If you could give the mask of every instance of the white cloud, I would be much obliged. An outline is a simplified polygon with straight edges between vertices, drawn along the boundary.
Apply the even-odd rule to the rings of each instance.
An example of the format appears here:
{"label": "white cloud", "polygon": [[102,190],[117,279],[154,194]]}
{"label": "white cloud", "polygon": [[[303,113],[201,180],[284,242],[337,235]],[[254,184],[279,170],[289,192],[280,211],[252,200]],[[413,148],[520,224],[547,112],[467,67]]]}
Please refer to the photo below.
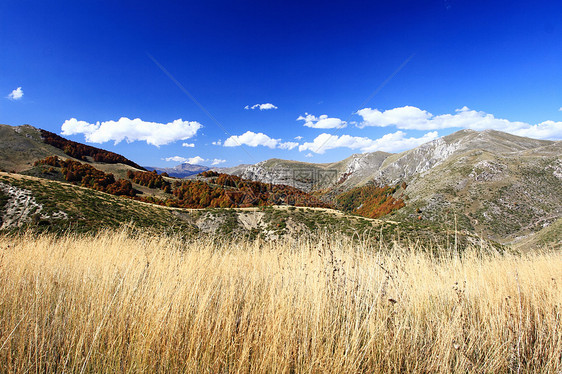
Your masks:
{"label": "white cloud", "polygon": [[168,157],[164,159],[165,161],[170,162],[178,162],[183,163],[187,162],[188,159],[180,156],[171,156],[173,157]]}
{"label": "white cloud", "polygon": [[533,125],[523,122],[497,118],[493,115],[480,111],[471,110],[467,106],[456,110],[454,114],[444,114],[436,116],[424,110],[411,106],[405,106],[388,110],[382,112],[376,109],[366,108],[362,109],[357,112],[364,120],[357,126],[363,128],[369,126],[384,127],[395,126],[399,129],[432,130],[451,128],[461,128],[477,130],[493,129],[521,136],[527,136],[542,139],[562,139],[562,122],[546,121]]}
{"label": "white cloud", "polygon": [[562,111],[562,107],[561,108],[560,106],[559,111]]}
{"label": "white cloud", "polygon": [[190,164],[199,165],[206,161],[209,161],[199,156],[191,157],[192,158],[187,158],[179,156],[173,156],[171,157],[165,158],[165,161],[172,162],[188,163]]}
{"label": "white cloud", "polygon": [[212,165],[218,165],[225,162],[227,161],[223,159],[218,159],[214,158],[211,164]]}
{"label": "white cloud", "polygon": [[222,145],[222,141],[220,139],[216,141],[214,141],[213,140],[212,145],[218,145],[218,146]]}
{"label": "white cloud", "polygon": [[299,146],[299,151],[309,150],[315,153],[323,154],[327,150],[344,147],[352,149],[357,149],[369,147],[373,141],[366,137],[356,137],[348,135],[342,135],[340,136],[324,133],[319,135],[311,142],[306,142]]}
{"label": "white cloud", "polygon": [[195,144],[193,143],[182,143],[183,148],[184,147],[193,148],[195,147]]}
{"label": "white cloud", "polygon": [[195,156],[187,159],[187,163],[197,165],[204,163],[206,160],[199,156]]}
{"label": "white cloud", "polygon": [[294,139],[299,141],[303,139],[303,137],[301,136],[296,136]]}
{"label": "white cloud", "polygon": [[278,148],[283,149],[291,150],[298,146],[300,144],[296,142],[283,142],[278,144]]}
{"label": "white cloud", "polygon": [[243,134],[238,136],[234,135],[229,137],[224,143],[224,147],[233,147],[237,146],[246,145],[252,147],[260,146],[264,146],[268,147],[272,149],[276,148],[280,140],[281,139],[274,139],[262,133],[255,133],[251,131],[248,131]]}
{"label": "white cloud", "polygon": [[141,141],[146,141],[147,143],[158,147],[175,141],[188,139],[196,135],[197,131],[203,126],[199,123],[194,121],[185,121],[178,119],[169,123],[160,123],[143,121],[139,118],[133,119],[123,117],[116,121],[112,121],[98,122],[94,124],[72,118],[64,122],[61,128],[64,135],[84,134],[86,141],[94,143],[101,143],[113,141],[117,144],[124,140],[128,142]]}
{"label": "white cloud", "polygon": [[305,155],[305,157],[310,158],[314,157],[314,155],[313,154],[309,152],[309,153]]}
{"label": "white cloud", "polygon": [[324,129],[339,128],[343,128],[347,126],[347,123],[338,118],[331,118],[326,115],[322,115],[318,117],[307,113],[305,113],[305,116],[299,116],[296,121],[305,121],[304,126],[314,128]]}
{"label": "white cloud", "polygon": [[277,148],[280,149],[291,150],[300,145],[296,142],[281,142],[281,139],[276,139],[272,138],[265,134],[261,133],[257,133],[250,131],[248,131],[243,134],[238,136],[236,135],[230,136],[224,143],[224,147],[233,147],[245,145],[252,147],[263,146],[273,149]]}
{"label": "white cloud", "polygon": [[358,137],[347,135],[338,136],[325,133],[318,135],[313,142],[308,142],[299,146],[299,151],[309,150],[315,153],[323,154],[327,150],[338,148],[343,148],[358,149],[364,152],[382,151],[391,152],[396,152],[410,149],[437,138],[438,136],[437,132],[429,132],[419,138],[410,137],[406,139],[406,134],[400,130],[396,132],[387,134],[378,139],[372,139],[365,137]]}
{"label": "white cloud", "polygon": [[396,131],[398,132],[386,134],[380,138],[372,141],[374,142],[370,146],[360,149],[364,152],[384,151],[387,152],[398,152],[414,148],[438,138],[439,136],[437,131],[429,132],[418,138],[412,137],[407,138],[405,133],[401,131]]}
{"label": "white cloud", "polygon": [[527,125],[526,127],[513,131],[508,131],[516,135],[538,139],[543,139],[562,140],[562,122],[557,122],[549,120],[535,125]]}
{"label": "white cloud", "polygon": [[9,98],[13,100],[19,100],[23,97],[24,93],[23,92],[22,87],[19,87],[15,89],[8,95],[8,99]]}
{"label": "white cloud", "polygon": [[356,113],[362,117],[363,117],[363,122],[357,125],[362,128],[368,126],[386,127],[392,125],[394,125],[401,129],[422,129],[433,128],[434,125],[432,125],[428,122],[431,114],[416,107],[410,106],[401,107],[392,109],[382,112],[376,109],[366,108],[360,110]]}
{"label": "white cloud", "polygon": [[266,103],[262,104],[256,104],[251,106],[247,105],[243,108],[246,110],[253,110],[257,109],[262,110],[267,110],[278,109],[278,107],[273,104],[269,103]]}

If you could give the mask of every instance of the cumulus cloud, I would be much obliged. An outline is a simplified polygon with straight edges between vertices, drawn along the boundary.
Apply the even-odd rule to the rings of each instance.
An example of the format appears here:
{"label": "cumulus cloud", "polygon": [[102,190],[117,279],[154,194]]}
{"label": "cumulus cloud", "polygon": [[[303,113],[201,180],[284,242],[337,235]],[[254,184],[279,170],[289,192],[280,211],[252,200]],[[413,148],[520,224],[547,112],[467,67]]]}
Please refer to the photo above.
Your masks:
{"label": "cumulus cloud", "polygon": [[170,162],[178,162],[183,163],[187,162],[188,159],[180,156],[171,156],[173,157],[169,157],[165,158],[165,161]]}
{"label": "cumulus cloud", "polygon": [[218,146],[222,145],[222,141],[220,139],[216,141],[214,141],[213,140],[212,145],[218,145]]}
{"label": "cumulus cloud", "polygon": [[8,99],[9,98],[13,100],[19,100],[23,97],[24,93],[23,92],[22,87],[19,87],[15,89],[8,95]]}
{"label": "cumulus cloud", "polygon": [[449,128],[461,128],[477,130],[493,129],[517,135],[543,139],[562,139],[562,122],[546,121],[534,125],[522,122],[498,118],[491,114],[470,109],[466,106],[456,110],[454,114],[434,115],[424,110],[411,106],[405,106],[384,111],[368,108],[361,109],[357,112],[364,120],[356,126],[363,128],[369,126],[383,127],[394,126],[399,129],[426,130],[433,130]]}
{"label": "cumulus cloud", "polygon": [[211,165],[216,166],[214,165],[218,165],[227,161],[223,159],[215,159],[217,158],[213,159]]}
{"label": "cumulus cloud", "polygon": [[439,137],[438,132],[436,131],[429,132],[420,137],[406,137],[405,133],[401,131],[387,134],[373,141],[371,145],[361,149],[364,152],[384,151],[387,152],[398,152],[417,147],[423,144],[436,139]]}
{"label": "cumulus cloud", "polygon": [[132,119],[123,117],[116,121],[112,121],[98,122],[94,124],[72,118],[64,122],[61,128],[64,135],[84,134],[86,142],[101,143],[112,141],[117,144],[124,140],[128,142],[141,141],[146,141],[146,143],[157,147],[180,140],[185,140],[193,137],[202,126],[200,123],[193,121],[185,121],[178,119],[169,123],[146,122],[138,118]]}
{"label": "cumulus cloud", "polygon": [[305,116],[299,116],[296,121],[304,121],[304,126],[313,128],[326,129],[339,128],[343,128],[347,126],[347,122],[342,120],[338,118],[331,118],[326,115],[321,115],[317,117],[311,114],[305,113]]}
{"label": "cumulus cloud", "polygon": [[300,144],[296,142],[283,142],[278,144],[278,148],[283,149],[291,150],[298,146]]}
{"label": "cumulus cloud", "polygon": [[257,133],[250,131],[248,131],[243,134],[238,136],[234,135],[229,137],[224,143],[224,147],[233,147],[237,146],[246,145],[252,147],[263,146],[268,147],[272,149],[276,148],[280,140],[281,139],[274,139],[265,134],[261,133]]}
{"label": "cumulus cloud", "polygon": [[299,141],[303,139],[303,137],[301,136],[296,136],[294,139]]}
{"label": "cumulus cloud", "polygon": [[243,134],[238,136],[234,135],[229,137],[224,143],[224,147],[233,147],[245,145],[252,147],[263,146],[273,149],[277,148],[280,149],[291,150],[300,145],[296,142],[283,142],[279,139],[272,138],[265,134],[261,133],[257,133],[250,131],[248,131]]}
{"label": "cumulus cloud", "polygon": [[208,161],[199,156],[191,157],[192,158],[187,158],[179,156],[174,156],[166,158],[165,157],[165,161],[172,162],[176,162],[193,164],[198,165],[206,161]]}
{"label": "cumulus cloud", "polygon": [[262,110],[267,110],[278,109],[278,107],[271,103],[265,103],[263,104],[257,104],[250,106],[251,105],[246,105],[244,108],[244,109],[249,110],[253,110],[257,109]]}
{"label": "cumulus cloud", "polygon": [[195,146],[195,144],[193,143],[182,143],[182,146],[185,147],[190,148],[194,148]]}
{"label": "cumulus cloud", "polygon": [[539,139],[543,139],[562,140],[562,122],[557,122],[549,120],[535,125],[528,125],[524,127],[514,131],[507,131],[516,135],[521,136]]}
{"label": "cumulus cloud", "polygon": [[206,160],[199,156],[195,156],[187,159],[187,163],[192,164],[193,164],[197,165],[205,162]]}
{"label": "cumulus cloud", "polygon": [[313,154],[309,152],[309,153],[305,155],[305,157],[310,158],[314,157],[314,155]]}
{"label": "cumulus cloud", "polygon": [[435,139],[439,136],[437,132],[430,132],[418,138],[413,137],[407,138],[405,133],[401,131],[387,134],[380,138],[376,139],[371,139],[367,137],[359,137],[347,135],[338,136],[325,133],[318,135],[313,142],[306,142],[299,146],[299,151],[309,150],[315,153],[323,154],[327,150],[338,148],[348,148],[354,150],[358,149],[364,152],[382,151],[391,152],[397,152],[416,147],[422,144]]}

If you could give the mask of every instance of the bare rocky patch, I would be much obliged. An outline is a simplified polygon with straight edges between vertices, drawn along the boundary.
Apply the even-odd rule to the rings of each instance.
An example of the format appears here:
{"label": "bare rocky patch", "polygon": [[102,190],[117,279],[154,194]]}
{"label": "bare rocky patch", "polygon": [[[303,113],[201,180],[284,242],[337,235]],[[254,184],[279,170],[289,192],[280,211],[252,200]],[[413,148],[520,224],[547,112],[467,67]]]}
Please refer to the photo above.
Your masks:
{"label": "bare rocky patch", "polygon": [[19,227],[31,221],[35,217],[41,220],[60,219],[67,219],[68,217],[67,213],[60,211],[50,214],[42,213],[43,209],[43,205],[38,203],[32,195],[31,191],[24,189],[15,187],[6,183],[0,182],[0,190],[9,197],[3,209],[0,229],[5,229]]}

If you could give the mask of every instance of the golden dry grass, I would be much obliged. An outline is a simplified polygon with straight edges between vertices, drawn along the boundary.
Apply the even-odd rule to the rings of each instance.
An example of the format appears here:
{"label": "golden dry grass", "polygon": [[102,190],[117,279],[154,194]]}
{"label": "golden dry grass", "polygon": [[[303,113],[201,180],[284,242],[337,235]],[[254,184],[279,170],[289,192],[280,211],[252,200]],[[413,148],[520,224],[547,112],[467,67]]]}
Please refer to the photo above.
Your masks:
{"label": "golden dry grass", "polygon": [[381,251],[347,239],[301,239],[278,242],[199,240],[134,235],[126,231],[106,232],[93,237],[24,235],[16,237],[0,237],[0,372],[265,372],[269,373],[442,372],[538,372],[559,373],[562,368],[562,253],[547,251],[517,255],[473,249],[462,256],[452,255],[431,256],[417,248],[396,247]]}

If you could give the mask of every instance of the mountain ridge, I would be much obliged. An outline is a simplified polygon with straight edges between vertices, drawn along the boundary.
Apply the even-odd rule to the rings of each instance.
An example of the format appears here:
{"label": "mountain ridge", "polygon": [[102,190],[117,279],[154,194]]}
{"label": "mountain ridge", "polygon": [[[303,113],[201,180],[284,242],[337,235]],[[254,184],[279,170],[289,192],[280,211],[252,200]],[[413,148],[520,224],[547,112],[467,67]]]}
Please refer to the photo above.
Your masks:
{"label": "mountain ridge", "polygon": [[198,174],[205,171],[210,170],[210,168],[202,165],[191,164],[187,163],[182,163],[182,164],[169,168],[161,167],[157,167],[145,166],[143,167],[149,171],[155,171],[159,173],[167,173],[170,177],[181,178],[185,178],[194,175]]}
{"label": "mountain ridge", "polygon": [[[291,178],[294,162],[276,159],[264,161],[237,172],[247,178],[258,180],[267,178],[267,182],[292,184],[311,192],[318,192],[328,199],[334,199],[338,194],[366,185],[391,186],[404,184],[405,188],[398,192],[407,196],[406,207],[393,213],[388,217],[398,220],[414,220],[441,227],[448,225],[449,229],[457,229],[450,223],[456,220],[458,228],[480,233],[501,242],[509,243],[516,242],[545,229],[562,217],[562,141],[539,140],[517,136],[493,130],[476,131],[472,130],[462,130],[397,154],[368,153],[351,156],[337,163],[333,163],[335,175],[329,182],[307,183]],[[311,174],[319,170],[325,171],[328,164],[299,163],[298,168],[308,166]],[[562,233],[554,241],[562,245]]]}
{"label": "mountain ridge", "polygon": [[[204,166],[184,164],[171,168],[148,168],[174,176],[193,178],[195,174],[208,170],[231,174],[249,180],[292,186],[333,204],[341,194],[353,191],[348,196],[364,196],[367,188],[374,192],[373,186],[379,186],[394,195],[382,198],[405,206],[389,214],[386,218],[402,222],[410,222],[427,229],[472,232],[502,243],[535,243],[534,234],[540,235],[556,245],[562,245],[562,234],[553,228],[559,226],[562,215],[562,141],[539,140],[521,137],[493,130],[478,131],[462,130],[406,151],[395,154],[380,152],[354,154],[338,162],[318,164],[274,158],[251,165],[240,165],[229,168],[208,168]],[[47,156],[55,156],[89,163],[100,170],[126,179],[130,171],[138,171],[128,159],[128,164],[118,163],[122,156],[108,152],[96,157],[111,163],[96,162],[94,155],[103,150],[72,142],[75,149],[71,150],[46,144],[40,130],[28,125],[13,127],[4,124],[0,128],[0,170],[21,172],[41,177],[49,176],[48,170],[33,167],[34,162]],[[140,193],[162,198],[166,193],[135,184]],[[366,209],[359,204],[354,204],[357,214]],[[80,154],[84,148],[88,154]]]}

